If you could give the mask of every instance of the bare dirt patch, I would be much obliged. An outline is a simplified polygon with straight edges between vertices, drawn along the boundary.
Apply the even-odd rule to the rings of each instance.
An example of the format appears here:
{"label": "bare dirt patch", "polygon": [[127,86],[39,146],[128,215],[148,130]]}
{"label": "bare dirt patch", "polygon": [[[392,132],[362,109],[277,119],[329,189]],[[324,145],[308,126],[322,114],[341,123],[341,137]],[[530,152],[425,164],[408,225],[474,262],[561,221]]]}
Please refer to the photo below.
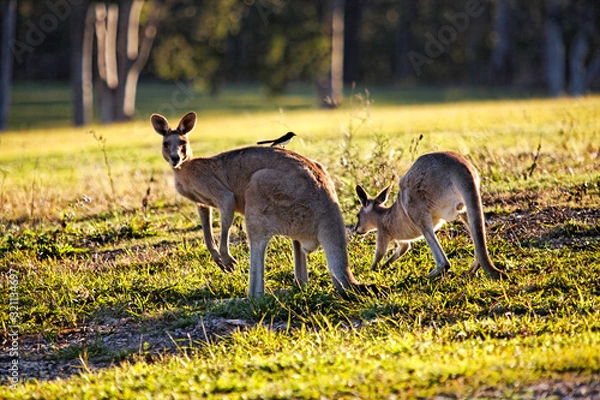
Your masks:
{"label": "bare dirt patch", "polygon": [[[21,379],[53,380],[60,378],[67,378],[85,371],[101,369],[116,366],[125,360],[134,361],[141,358],[150,361],[159,356],[178,353],[182,351],[192,351],[200,346],[202,342],[213,342],[228,336],[233,332],[249,328],[253,323],[239,319],[227,319],[220,317],[207,316],[183,328],[176,328],[163,322],[149,321],[141,323],[130,317],[105,321],[100,324],[92,323],[88,325],[60,331],[50,338],[41,334],[27,335],[20,338],[19,345],[20,354],[19,363],[22,372]],[[281,330],[286,328],[285,323],[269,325],[270,329]]]}
{"label": "bare dirt patch", "polygon": [[585,376],[581,376],[570,374],[566,374],[560,378],[549,379],[539,381],[533,384],[521,385],[523,384],[513,384],[511,388],[507,389],[500,389],[493,387],[482,388],[474,393],[473,398],[489,398],[500,399],[509,398],[532,399],[560,399],[564,400],[571,399],[592,400],[600,398],[600,375]]}
{"label": "bare dirt patch", "polygon": [[600,240],[600,209],[578,209],[562,207],[550,207],[542,209],[535,207],[530,209],[519,209],[507,215],[488,215],[486,219],[489,224],[489,232],[493,235],[499,235],[505,240],[518,243],[522,246],[545,247],[559,248],[567,245],[575,249],[585,247]]}

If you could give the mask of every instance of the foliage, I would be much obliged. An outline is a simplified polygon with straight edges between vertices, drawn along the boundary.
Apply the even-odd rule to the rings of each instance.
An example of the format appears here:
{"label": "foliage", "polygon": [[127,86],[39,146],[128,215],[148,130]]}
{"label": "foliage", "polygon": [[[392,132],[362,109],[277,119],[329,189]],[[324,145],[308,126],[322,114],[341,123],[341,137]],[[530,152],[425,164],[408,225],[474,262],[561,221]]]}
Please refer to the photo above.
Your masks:
{"label": "foliage", "polygon": [[[231,1],[211,2],[187,1],[173,5],[169,11],[170,17],[154,54],[154,68],[160,78],[174,80],[191,80],[201,87],[210,86],[214,94],[219,90],[226,73],[241,78],[244,69],[250,68],[250,74],[260,78],[272,93],[281,93],[291,80],[311,80],[327,68],[328,40],[322,35],[320,3],[315,1],[295,2],[263,1],[258,4],[243,5],[239,2]],[[226,59],[232,56],[233,51],[246,65],[241,67],[236,61]]]}
{"label": "foliage", "polygon": [[257,49],[260,61],[260,75],[261,81],[265,82],[271,93],[280,93],[284,91],[290,82],[300,80],[307,82],[316,80],[317,76],[327,71],[329,67],[328,56],[330,52],[330,42],[323,34],[322,11],[323,2],[313,1],[304,1],[302,2],[285,2],[286,6],[279,9],[275,8],[261,27],[259,32]]}
{"label": "foliage", "polygon": [[201,88],[210,87],[215,94],[219,88],[225,55],[230,45],[228,39],[230,35],[239,32],[242,15],[246,7],[239,2],[230,0],[205,2],[201,1],[187,0],[174,3],[163,12],[169,16],[168,22],[161,26],[162,32],[157,41],[156,49],[153,53],[154,69],[159,78],[171,80],[185,80],[194,82],[196,86]]}
{"label": "foliage", "polygon": [[[410,1],[388,0],[347,0],[346,23],[354,18],[358,25],[347,31],[357,39],[347,42],[347,50],[357,55],[345,59],[358,72],[348,80],[370,85],[385,83],[505,84],[518,89],[541,87],[545,84],[545,75],[537,72],[544,68],[544,23],[551,16],[545,1],[512,1],[418,0]],[[259,0],[236,1],[232,0],[180,0],[165,2],[164,21],[159,28],[150,66],[146,70],[146,76],[169,80],[193,81],[198,87],[218,91],[225,82],[263,82],[271,92],[279,92],[295,81],[311,82],[328,64],[328,30],[322,25],[324,1]],[[69,78],[69,33],[68,12],[57,16],[51,2],[38,6],[33,0],[22,0],[19,4],[17,41],[34,46],[25,52],[15,72],[18,79],[65,80]],[[587,35],[589,49],[598,49],[600,16],[593,0],[557,1],[567,55],[578,33]],[[432,44],[444,27],[452,27],[451,17],[463,12],[469,4],[478,5],[483,11],[450,36],[449,43]],[[412,51],[425,55],[427,46],[436,47],[436,56],[422,68],[422,75],[417,74],[407,55]],[[491,65],[494,50],[504,39],[508,45],[508,53],[499,72]],[[508,9],[508,24],[505,37],[500,37],[502,31],[498,24],[497,11],[501,2]],[[57,22],[47,33],[40,28],[54,17]],[[597,56],[589,53],[587,59],[592,67],[591,59]]]}

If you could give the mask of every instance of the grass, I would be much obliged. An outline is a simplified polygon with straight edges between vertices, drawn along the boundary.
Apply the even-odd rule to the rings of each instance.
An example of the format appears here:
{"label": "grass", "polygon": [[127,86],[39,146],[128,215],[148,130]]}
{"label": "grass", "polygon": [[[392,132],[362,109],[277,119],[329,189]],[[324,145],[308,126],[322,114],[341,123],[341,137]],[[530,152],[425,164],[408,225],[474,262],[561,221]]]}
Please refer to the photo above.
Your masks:
{"label": "grass", "polygon": [[[252,398],[318,398],[322,396],[344,398],[424,397],[439,394],[454,394],[471,397],[491,386],[508,386],[498,391],[502,398],[518,392],[518,385],[531,382],[519,372],[526,370],[538,375],[553,370],[561,372],[597,370],[600,360],[597,355],[599,340],[598,334],[585,334],[564,338],[545,334],[535,338],[521,338],[510,341],[493,339],[458,341],[425,332],[401,333],[387,326],[380,333],[376,324],[367,331],[348,331],[336,326],[328,326],[320,332],[305,332],[298,337],[273,332],[266,328],[257,328],[251,331],[237,334],[207,349],[202,347],[189,349],[180,356],[156,361],[161,366],[146,363],[126,364],[120,368],[87,375],[65,383],[47,383],[37,387],[51,399],[77,396],[83,393],[93,393],[104,398],[129,398],[152,397],[158,394],[171,398],[203,397]],[[545,341],[542,348],[536,342],[540,340]]]}
{"label": "grass", "polygon": [[[203,115],[227,115],[233,112],[246,116],[256,113],[271,113],[280,109],[287,111],[313,110],[317,105],[315,89],[305,85],[293,85],[284,96],[268,96],[265,89],[255,84],[241,84],[225,87],[218,97],[214,97],[193,89],[180,82],[166,84],[162,83],[140,85],[136,107],[136,116],[140,119],[147,119],[151,113],[159,112],[165,115],[182,114],[191,109]],[[71,124],[71,93],[67,85],[60,83],[37,83],[17,83],[12,89],[12,105],[9,118],[10,128],[16,130],[29,130],[38,128],[63,127]],[[377,87],[377,104],[390,106],[465,102],[474,101],[487,101],[501,99],[524,99],[542,95],[542,93],[497,89],[453,87],[443,88],[399,88]],[[353,93],[363,93],[365,88],[346,88],[346,97],[351,97]]]}
{"label": "grass", "polygon": [[[464,274],[472,261],[473,247],[461,225],[450,224],[437,234],[452,264],[454,275],[433,282],[424,278],[434,262],[426,244],[421,242],[386,271],[369,271],[375,236],[349,237],[348,249],[353,271],[360,281],[385,284],[390,290],[379,297],[359,296],[347,301],[334,292],[322,251],[309,257],[310,285],[294,289],[290,240],[276,238],[268,249],[265,297],[246,300],[249,257],[242,217],[234,221],[232,253],[239,261],[239,269],[228,276],[213,264],[201,238],[194,206],[175,194],[170,169],[160,155],[160,138],[153,132],[144,114],[132,123],[78,129],[65,127],[62,117],[44,127],[6,132],[0,136],[0,280],[3,286],[17,273],[22,384],[2,394],[8,398],[320,398],[405,398],[441,396],[515,398],[532,396],[533,385],[550,380],[594,382],[600,374],[600,233],[599,97],[578,99],[494,99],[495,94],[475,93],[457,103],[444,101],[446,92],[421,94],[424,105],[396,99],[390,90],[354,97],[344,109],[331,112],[312,109],[311,92],[300,88],[289,97],[264,101],[250,88],[234,88],[213,104],[198,94],[185,109],[166,116],[174,121],[188,109],[200,110],[200,122],[190,138],[196,155],[207,155],[293,130],[300,135],[289,147],[322,162],[333,176],[347,225],[353,224],[358,205],[352,188],[359,182],[372,192],[397,179],[420,153],[442,149],[461,151],[472,160],[481,172],[491,258],[512,277],[503,283]],[[141,104],[142,114],[157,111],[156,99],[170,96],[170,88],[149,86]],[[21,88],[22,104],[39,97],[35,87]],[[8,313],[0,313],[0,322],[7,334],[13,321]],[[37,88],[50,96],[64,96],[64,89]],[[9,291],[0,291],[0,304],[9,305]],[[60,370],[58,382],[45,377],[54,370]],[[40,113],[55,113],[39,101]],[[12,113],[30,113],[19,105]]]}

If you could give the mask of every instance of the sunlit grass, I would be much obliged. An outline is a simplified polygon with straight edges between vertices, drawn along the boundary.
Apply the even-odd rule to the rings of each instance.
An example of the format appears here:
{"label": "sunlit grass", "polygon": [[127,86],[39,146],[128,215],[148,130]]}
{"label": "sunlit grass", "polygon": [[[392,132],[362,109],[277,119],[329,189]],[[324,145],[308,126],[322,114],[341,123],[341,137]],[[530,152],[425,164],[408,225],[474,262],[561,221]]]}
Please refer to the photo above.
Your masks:
{"label": "sunlit grass", "polygon": [[[434,150],[455,150],[466,154],[481,172],[484,201],[489,216],[488,241],[493,261],[511,276],[503,283],[464,274],[472,261],[474,247],[463,229],[454,224],[438,234],[455,274],[433,282],[424,278],[434,263],[428,246],[422,241],[386,271],[370,271],[375,236],[349,236],[348,249],[352,270],[359,280],[385,285],[389,290],[379,297],[340,298],[333,289],[322,251],[309,256],[309,286],[293,289],[292,251],[288,239],[276,238],[269,247],[266,265],[266,297],[246,301],[249,251],[241,216],[233,225],[231,251],[240,264],[235,272],[226,275],[212,262],[201,237],[194,205],[174,193],[171,170],[160,154],[160,137],[152,130],[145,114],[132,123],[82,128],[49,127],[3,133],[0,137],[0,284],[4,285],[8,268],[18,271],[21,333],[58,342],[60,331],[126,318],[135,322],[130,335],[166,334],[174,329],[196,329],[208,316],[247,321],[252,328],[206,342],[197,336],[179,342],[168,354],[136,348],[116,348],[98,339],[50,353],[52,360],[81,360],[83,374],[56,382],[31,382],[2,396],[17,398],[170,398],[209,397],[222,398],[376,398],[448,395],[492,397],[486,390],[493,388],[496,397],[527,396],[525,385],[570,373],[591,381],[600,373],[599,300],[600,249],[598,239],[600,226],[594,216],[600,200],[600,96],[575,99],[484,100],[393,106],[390,90],[381,105],[374,90],[369,105],[363,95],[336,112],[313,109],[310,89],[282,100],[286,105],[281,112],[276,100],[255,106],[256,93],[242,89],[219,100],[232,110],[191,106],[201,116],[190,140],[196,156],[206,156],[294,130],[299,136],[287,147],[323,162],[334,178],[347,226],[353,223],[357,205],[353,186],[359,182],[373,191],[399,178],[417,155]],[[508,217],[550,209],[588,212],[592,218],[541,221],[525,239],[513,233],[526,218]],[[88,357],[92,367],[99,360],[114,362],[109,368],[86,372]],[[166,116],[174,123],[188,108]],[[0,314],[1,327],[10,324],[6,314]],[[8,291],[1,291],[0,302],[8,303]],[[147,93],[170,95],[152,86]],[[106,141],[105,151],[92,133]]]}
{"label": "sunlit grass", "polygon": [[[436,150],[455,150],[467,154],[478,153],[483,155],[481,168],[495,168],[487,172],[499,177],[505,174],[504,170],[511,168],[516,155],[525,170],[540,144],[542,154],[552,157],[561,153],[575,164],[570,168],[583,168],[592,173],[600,141],[597,112],[600,107],[600,97],[578,99],[502,101],[393,107],[377,105],[376,93],[372,93],[374,104],[368,105],[356,98],[352,107],[334,111],[316,110],[274,111],[200,115],[197,127],[191,137],[196,156],[208,156],[230,148],[252,144],[261,139],[276,137],[291,129],[299,135],[290,148],[319,159],[332,169],[336,160],[328,159],[329,149],[340,149],[349,131],[362,156],[368,156],[375,135],[390,138],[391,149],[405,154],[395,172],[401,173],[412,161],[408,154],[411,141],[423,134],[418,153]],[[91,133],[104,138],[111,168],[118,185],[120,205],[130,207],[141,199],[152,176],[160,181],[156,190],[166,189],[169,171],[160,154],[160,139],[145,118],[131,123],[81,128],[48,128],[4,133],[0,138],[1,187],[17,204],[3,197],[0,206],[8,217],[23,215],[26,210],[17,207],[60,207],[85,194],[105,204],[107,189],[107,168],[97,142]],[[174,124],[181,115],[169,115]],[[538,172],[546,168],[541,162]]]}
{"label": "sunlit grass", "polygon": [[[414,333],[396,332],[387,328],[379,330],[375,324],[373,332],[349,330],[334,326],[294,337],[260,328],[233,337],[209,348],[201,346],[189,349],[187,355],[159,360],[160,367],[147,363],[126,364],[122,367],[94,374],[89,373],[67,382],[27,385],[20,393],[42,393],[46,399],[75,398],[82,393],[98,393],[110,398],[132,399],[162,395],[175,399],[207,396],[211,398],[387,398],[391,396],[410,398],[457,394],[461,397],[472,397],[483,392],[486,387],[493,386],[495,396],[506,397],[527,395],[521,391],[541,373],[551,376],[559,372],[580,371],[598,371],[600,340],[597,333],[583,333],[575,336],[545,335],[535,338],[520,338],[512,340],[463,340],[427,331]],[[22,398],[18,393],[11,393],[8,398]],[[540,339],[545,345],[538,346]]]}

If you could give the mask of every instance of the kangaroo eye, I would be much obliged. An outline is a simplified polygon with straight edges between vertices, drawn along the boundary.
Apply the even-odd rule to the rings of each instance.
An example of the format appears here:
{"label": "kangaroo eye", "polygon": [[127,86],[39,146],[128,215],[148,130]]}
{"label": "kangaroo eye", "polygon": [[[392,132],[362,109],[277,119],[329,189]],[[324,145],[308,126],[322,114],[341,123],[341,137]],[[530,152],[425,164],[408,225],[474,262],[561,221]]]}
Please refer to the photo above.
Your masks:
{"label": "kangaroo eye", "polygon": [[163,148],[168,148],[168,143],[164,142],[166,143],[163,143]]}
{"label": "kangaroo eye", "polygon": [[184,146],[188,143],[184,141],[180,141],[179,144],[180,146]]}

